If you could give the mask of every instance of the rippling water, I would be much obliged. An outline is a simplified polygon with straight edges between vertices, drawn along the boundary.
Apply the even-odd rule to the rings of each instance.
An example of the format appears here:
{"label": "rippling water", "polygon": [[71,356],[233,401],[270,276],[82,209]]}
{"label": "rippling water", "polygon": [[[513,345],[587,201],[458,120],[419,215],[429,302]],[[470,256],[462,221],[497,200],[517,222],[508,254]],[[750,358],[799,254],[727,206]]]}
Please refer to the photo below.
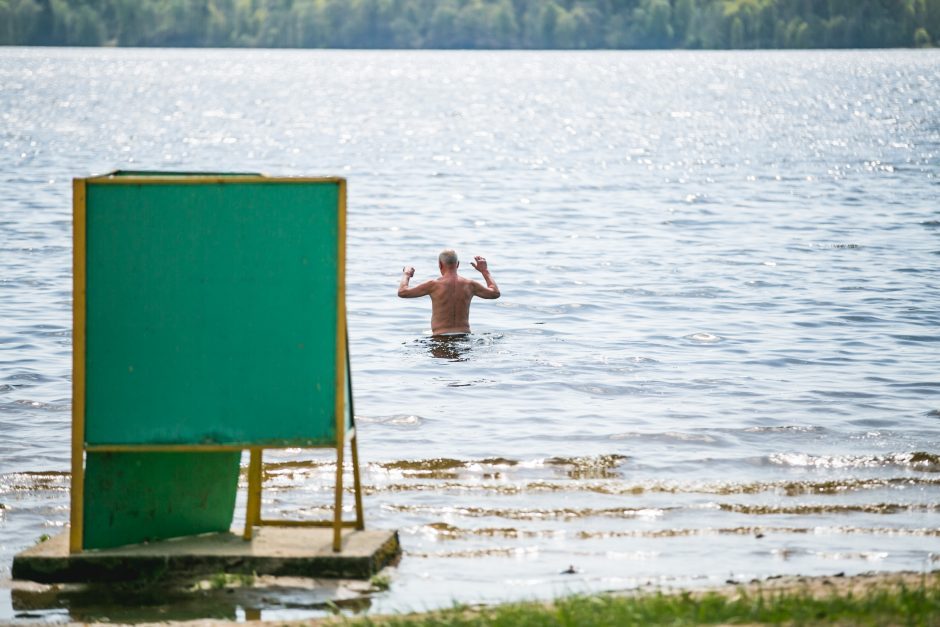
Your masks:
{"label": "rippling water", "polygon": [[[940,530],[940,293],[940,55],[937,51],[653,53],[86,50],[6,48],[0,56],[0,621],[19,615],[5,586],[13,554],[67,523],[70,421],[71,177],[124,169],[261,171],[274,174],[338,174],[349,178],[348,291],[353,372],[364,469],[367,525],[399,529],[406,553],[388,591],[371,599],[373,612],[658,584],[688,586],[775,575],[937,568]],[[418,280],[434,276],[438,249],[486,255],[504,297],[472,306],[473,337],[444,344],[429,338],[429,303],[394,297],[401,266],[413,263]],[[333,477],[328,456],[287,451],[267,454],[265,510],[286,517],[323,517]],[[273,603],[259,608],[263,617],[298,616]],[[110,610],[71,609],[73,619],[107,615]],[[62,620],[69,612],[52,610],[40,615]]]}

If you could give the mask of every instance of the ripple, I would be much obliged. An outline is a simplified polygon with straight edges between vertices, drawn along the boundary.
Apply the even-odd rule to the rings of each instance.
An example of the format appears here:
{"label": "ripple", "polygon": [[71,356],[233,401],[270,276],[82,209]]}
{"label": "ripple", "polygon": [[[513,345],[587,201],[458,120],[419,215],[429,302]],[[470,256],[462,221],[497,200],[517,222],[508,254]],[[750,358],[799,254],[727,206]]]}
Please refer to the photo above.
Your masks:
{"label": "ripple", "polygon": [[[917,537],[940,537],[940,528],[915,528],[836,526],[792,527],[756,525],[754,526],[677,528],[665,529],[595,530],[579,530],[573,534],[579,539],[588,540],[626,538],[661,539],[720,536],[765,536],[769,534],[806,536],[821,535],[829,536],[846,535],[859,535]],[[440,522],[425,525],[421,528],[441,539],[452,540],[473,537],[498,538],[534,538],[557,539],[566,535],[556,530],[522,529],[514,527],[487,528],[458,527],[449,523]]]}
{"label": "ripple", "polygon": [[25,399],[18,399],[11,402],[0,403],[0,409],[13,413],[23,413],[29,410],[56,412],[56,413],[68,411],[70,408],[70,404],[57,404]]}
{"label": "ripple", "polygon": [[821,468],[862,468],[900,466],[924,472],[940,472],[940,455],[923,452],[899,453],[879,455],[852,455],[820,456],[801,453],[773,454],[768,459],[770,463],[787,466]]}
{"label": "ripple", "polygon": [[610,518],[653,519],[661,517],[667,512],[676,508],[510,508],[500,508],[419,505],[386,504],[382,507],[396,511],[436,515],[448,515],[472,518],[503,518],[513,520],[568,520],[601,517]]}
{"label": "ripple", "polygon": [[[847,479],[823,481],[789,481],[740,483],[734,482],[705,482],[687,481],[629,483],[616,474],[599,473],[575,475],[569,480],[520,481],[510,472],[468,474],[465,481],[454,481],[455,475],[421,473],[419,479],[439,479],[432,483],[408,482],[374,483],[363,487],[366,495],[412,492],[434,494],[452,493],[461,494],[470,493],[522,497],[544,494],[576,493],[640,497],[644,495],[667,494],[683,497],[702,494],[723,495],[755,495],[764,493],[792,497],[804,495],[841,495],[871,491],[893,490],[902,491],[912,488],[940,488],[940,479],[917,477],[902,477],[878,479]],[[596,479],[605,479],[602,483]]]}
{"label": "ripple", "polygon": [[940,335],[892,335],[891,337],[900,341],[903,343],[931,343],[940,342]]}
{"label": "ripple", "polygon": [[721,503],[717,506],[723,511],[740,514],[759,515],[800,515],[843,514],[859,513],[891,515],[908,512],[940,512],[940,504],[920,503],[881,503],[852,505],[834,504],[805,504],[788,506],[772,505],[754,505]]}
{"label": "ripple", "polygon": [[685,336],[684,339],[697,343],[706,344],[718,343],[724,339],[720,336],[705,332],[700,332]]}
{"label": "ripple", "polygon": [[461,460],[446,458],[437,458],[435,459],[409,460],[403,460],[381,463],[380,467],[391,470],[417,470],[421,471],[432,470],[449,470],[461,468],[465,468],[469,463]]}
{"label": "ripple", "polygon": [[778,426],[764,426],[752,427],[744,429],[745,432],[764,433],[816,433],[825,432],[824,428],[817,426],[795,425],[780,425]]}
{"label": "ripple", "polygon": [[633,432],[616,433],[608,437],[612,440],[619,440],[636,439],[679,442],[691,442],[712,444],[719,441],[712,435],[680,432],[646,433]]}
{"label": "ripple", "polygon": [[0,475],[0,493],[35,492],[68,492],[70,485],[70,473],[58,471],[26,471]]}
{"label": "ripple", "polygon": [[617,386],[608,384],[604,385],[592,384],[585,384],[563,383],[565,387],[588,395],[607,396],[622,396],[643,394],[645,390],[640,386]]}
{"label": "ripple", "polygon": [[374,424],[388,425],[396,427],[407,428],[419,428],[426,420],[417,415],[409,414],[398,414],[389,416],[368,416],[356,415],[356,421],[365,424],[369,423]]}
{"label": "ripple", "polygon": [[[46,375],[38,373],[31,373],[21,372],[9,375],[5,378],[9,381],[28,381],[34,383],[47,383],[53,381],[53,379]],[[22,363],[22,358],[19,363]]]}
{"label": "ripple", "polygon": [[839,399],[864,399],[879,398],[879,394],[867,392],[857,391],[827,390],[811,390],[810,393],[820,396]]}

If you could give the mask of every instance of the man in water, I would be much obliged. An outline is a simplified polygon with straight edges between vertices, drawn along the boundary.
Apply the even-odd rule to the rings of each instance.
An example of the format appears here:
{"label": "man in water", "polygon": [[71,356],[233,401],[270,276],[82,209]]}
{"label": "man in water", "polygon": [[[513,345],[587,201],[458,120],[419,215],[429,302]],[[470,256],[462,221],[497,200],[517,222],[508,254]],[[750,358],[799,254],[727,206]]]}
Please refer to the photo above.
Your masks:
{"label": "man in water", "polygon": [[477,255],[471,265],[481,273],[486,283],[485,287],[477,282],[458,275],[459,260],[454,249],[444,249],[439,256],[439,268],[442,276],[436,279],[429,280],[414,287],[407,286],[415,271],[413,266],[404,267],[397,295],[402,298],[414,298],[430,295],[432,303],[432,313],[431,326],[433,335],[470,334],[469,317],[470,301],[474,295],[486,299],[497,299],[500,295],[499,289],[489,272],[485,258]]}

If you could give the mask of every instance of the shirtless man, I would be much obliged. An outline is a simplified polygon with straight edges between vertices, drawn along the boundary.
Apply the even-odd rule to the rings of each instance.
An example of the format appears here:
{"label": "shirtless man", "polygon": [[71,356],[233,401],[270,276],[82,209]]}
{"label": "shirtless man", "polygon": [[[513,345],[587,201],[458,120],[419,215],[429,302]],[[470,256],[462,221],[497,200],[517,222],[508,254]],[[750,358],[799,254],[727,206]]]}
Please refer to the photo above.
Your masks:
{"label": "shirtless man", "polygon": [[439,256],[439,268],[442,276],[436,279],[429,280],[414,287],[407,286],[415,271],[414,267],[408,266],[404,268],[397,295],[402,298],[414,298],[429,295],[432,301],[432,313],[431,326],[433,335],[458,334],[470,334],[469,317],[470,301],[474,295],[486,299],[497,299],[500,295],[499,289],[489,272],[486,260],[481,256],[476,256],[471,265],[481,273],[486,283],[485,287],[478,282],[458,276],[459,261],[456,252],[452,249],[444,249]]}

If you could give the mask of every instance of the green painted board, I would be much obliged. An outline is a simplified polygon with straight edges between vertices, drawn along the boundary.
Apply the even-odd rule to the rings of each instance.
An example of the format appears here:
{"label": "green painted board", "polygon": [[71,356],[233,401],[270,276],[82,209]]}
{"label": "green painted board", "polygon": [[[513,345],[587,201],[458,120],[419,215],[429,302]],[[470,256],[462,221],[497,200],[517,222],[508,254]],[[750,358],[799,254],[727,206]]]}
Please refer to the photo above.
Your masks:
{"label": "green painted board", "polygon": [[[75,251],[84,272],[84,444],[134,446],[336,446],[335,401],[338,296],[342,288],[339,240],[343,229],[339,180],[283,180],[236,173],[220,174],[118,172],[105,179],[85,180],[85,247]],[[85,453],[82,547],[92,549],[230,529],[239,473],[240,452],[197,451]],[[346,425],[352,427],[350,381],[346,377]]]}
{"label": "green painted board", "polygon": [[88,453],[86,460],[84,520],[84,548],[106,548],[185,535],[228,531],[232,522],[239,472],[240,452],[112,453]]}
{"label": "green painted board", "polygon": [[158,445],[319,446],[336,444],[334,410],[338,280],[339,182],[268,182],[261,178],[256,182],[235,181],[199,183],[100,184],[89,179],[86,190],[86,375],[85,442],[90,445]]}

